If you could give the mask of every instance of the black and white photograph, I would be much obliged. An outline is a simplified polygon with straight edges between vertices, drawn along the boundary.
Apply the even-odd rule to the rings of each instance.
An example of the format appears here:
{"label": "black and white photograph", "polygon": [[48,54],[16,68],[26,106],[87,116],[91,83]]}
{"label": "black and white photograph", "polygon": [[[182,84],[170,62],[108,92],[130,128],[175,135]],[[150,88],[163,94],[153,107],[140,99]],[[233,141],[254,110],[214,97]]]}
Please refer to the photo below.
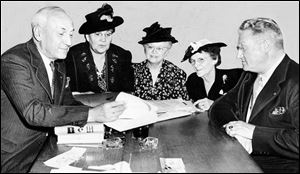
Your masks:
{"label": "black and white photograph", "polygon": [[1,1],[1,173],[181,173],[299,173],[299,1]]}

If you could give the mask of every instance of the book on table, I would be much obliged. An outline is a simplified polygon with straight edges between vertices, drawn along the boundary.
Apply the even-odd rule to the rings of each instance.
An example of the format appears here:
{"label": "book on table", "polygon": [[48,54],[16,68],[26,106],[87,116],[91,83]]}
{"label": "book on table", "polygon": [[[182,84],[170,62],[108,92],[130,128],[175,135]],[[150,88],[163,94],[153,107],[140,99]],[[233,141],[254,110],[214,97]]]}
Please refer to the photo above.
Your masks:
{"label": "book on table", "polygon": [[70,125],[62,126],[55,127],[54,131],[57,136],[57,144],[69,144],[73,145],[78,144],[100,144],[103,142],[104,138],[104,127],[103,123],[88,123],[82,127]]}

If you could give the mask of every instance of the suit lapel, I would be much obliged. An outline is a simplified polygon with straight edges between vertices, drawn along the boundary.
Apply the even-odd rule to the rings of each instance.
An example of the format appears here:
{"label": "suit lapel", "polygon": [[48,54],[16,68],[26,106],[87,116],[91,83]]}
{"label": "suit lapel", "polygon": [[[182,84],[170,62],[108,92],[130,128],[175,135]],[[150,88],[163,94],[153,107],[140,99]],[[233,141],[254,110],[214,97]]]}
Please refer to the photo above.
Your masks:
{"label": "suit lapel", "polygon": [[249,122],[255,118],[261,110],[263,110],[265,107],[267,105],[278,95],[281,90],[280,85],[283,81],[285,81],[287,70],[288,70],[287,65],[289,61],[287,56],[287,54],[281,63],[280,63],[273,73],[268,81],[265,85],[261,92],[259,94],[255,102],[253,109],[253,111],[250,117]]}
{"label": "suit lapel", "polygon": [[[46,92],[50,100],[52,101],[51,90],[49,81],[46,69],[43,61],[41,56],[38,51],[35,44],[34,43],[32,38],[27,44],[27,47],[30,53],[31,53],[30,57],[31,61],[31,65],[33,66],[35,73],[36,76],[41,85]],[[48,78],[45,78],[46,77]]]}
{"label": "suit lapel", "polygon": [[256,78],[257,74],[255,73],[247,73],[245,76],[244,81],[241,85],[240,91],[238,93],[238,102],[241,102],[237,104],[239,108],[243,108],[241,110],[241,117],[240,119],[245,121],[246,119],[246,118],[248,107],[252,93],[253,88],[253,84]]}
{"label": "suit lapel", "polygon": [[66,77],[63,65],[65,64],[59,63],[56,60],[55,62],[55,74],[56,72],[55,81],[56,81],[54,93],[54,104],[58,104],[62,103],[64,89],[65,85]]}

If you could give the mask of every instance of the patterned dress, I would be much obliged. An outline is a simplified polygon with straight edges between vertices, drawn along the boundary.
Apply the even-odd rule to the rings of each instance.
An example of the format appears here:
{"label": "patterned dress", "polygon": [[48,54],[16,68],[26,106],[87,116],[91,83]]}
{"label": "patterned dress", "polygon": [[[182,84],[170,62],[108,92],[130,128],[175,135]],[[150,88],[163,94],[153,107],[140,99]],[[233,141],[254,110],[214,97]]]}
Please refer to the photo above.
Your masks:
{"label": "patterned dress", "polygon": [[163,60],[162,66],[158,75],[157,80],[153,87],[153,82],[150,70],[147,66],[147,60],[140,63],[134,63],[133,65],[135,78],[134,91],[134,95],[146,100],[163,100],[181,98],[185,100],[189,99],[185,85],[186,79],[186,73],[175,65],[169,61]]}

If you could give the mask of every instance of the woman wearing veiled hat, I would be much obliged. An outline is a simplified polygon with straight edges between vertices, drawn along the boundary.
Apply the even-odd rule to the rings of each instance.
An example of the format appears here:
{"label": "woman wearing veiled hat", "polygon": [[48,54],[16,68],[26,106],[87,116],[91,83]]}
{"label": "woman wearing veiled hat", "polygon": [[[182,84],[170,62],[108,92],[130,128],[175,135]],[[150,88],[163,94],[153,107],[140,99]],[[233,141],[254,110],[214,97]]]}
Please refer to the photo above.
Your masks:
{"label": "woman wearing veiled hat", "polygon": [[83,92],[87,92],[91,91],[95,93],[112,92],[118,92],[122,91],[129,92],[133,91],[133,86],[134,80],[133,69],[131,65],[132,57],[131,52],[120,47],[112,43],[112,37],[115,31],[115,28],[123,23],[122,17],[118,16],[113,16],[113,10],[111,6],[107,4],[103,4],[101,8],[96,11],[86,15],[86,22],[82,24],[79,30],[79,33],[84,35],[86,42],[80,43],[72,47],[69,52],[66,59],[66,64],[67,76],[71,78],[69,84],[72,91]]}
{"label": "woman wearing veiled hat", "polygon": [[192,42],[186,51],[184,57],[181,62],[188,60],[194,68],[196,72],[189,75],[186,85],[188,93],[194,104],[200,111],[204,111],[208,110],[214,101],[226,93],[235,86],[238,81],[240,76],[243,71],[241,68],[229,69],[221,69],[215,68],[222,63],[221,62],[220,48],[228,45],[221,42],[212,42],[206,39],[204,39],[197,42]]}
{"label": "woman wearing veiled hat", "polygon": [[134,67],[135,81],[135,85],[134,95],[146,100],[161,100],[181,98],[187,100],[188,97],[185,85],[186,79],[186,73],[181,69],[169,61],[165,59],[171,48],[173,43],[179,42],[171,35],[171,28],[161,28],[157,21],[149,27],[142,29],[146,32],[146,36],[141,39],[138,43],[143,45],[145,54],[147,59],[139,63],[136,63],[132,66]]}

